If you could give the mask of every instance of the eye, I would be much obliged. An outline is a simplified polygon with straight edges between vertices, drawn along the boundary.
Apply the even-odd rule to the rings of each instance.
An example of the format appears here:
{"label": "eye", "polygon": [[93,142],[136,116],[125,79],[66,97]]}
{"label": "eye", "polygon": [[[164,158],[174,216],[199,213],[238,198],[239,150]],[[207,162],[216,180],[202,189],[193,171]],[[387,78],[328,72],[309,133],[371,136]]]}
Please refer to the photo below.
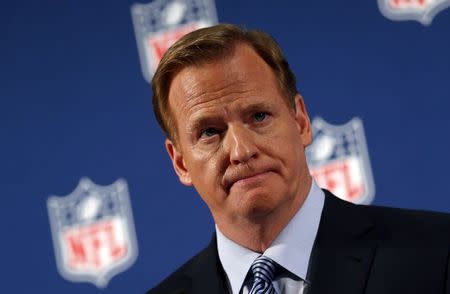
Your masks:
{"label": "eye", "polygon": [[200,137],[211,137],[217,134],[219,134],[219,130],[218,130],[214,128],[209,128],[202,130],[200,134]]}
{"label": "eye", "polygon": [[258,112],[254,114],[254,117],[255,121],[261,122],[261,121],[265,120],[268,114],[269,113],[263,112]]}

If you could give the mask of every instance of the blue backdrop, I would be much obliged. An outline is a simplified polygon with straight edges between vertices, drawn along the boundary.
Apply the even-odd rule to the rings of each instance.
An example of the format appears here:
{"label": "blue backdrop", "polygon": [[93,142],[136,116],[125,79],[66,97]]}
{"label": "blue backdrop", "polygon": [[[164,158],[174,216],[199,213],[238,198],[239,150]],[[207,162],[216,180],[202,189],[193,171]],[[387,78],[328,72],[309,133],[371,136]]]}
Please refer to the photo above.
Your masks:
{"label": "blue backdrop", "polygon": [[[194,190],[179,185],[163,146],[164,138],[152,114],[150,88],[142,77],[130,11],[131,1],[33,1],[2,1],[0,5],[0,114],[1,130],[0,175],[2,200],[0,217],[2,293],[141,293],[153,286],[209,241],[213,228],[209,212]],[[311,117],[319,115],[334,124],[344,123],[356,115],[363,118],[376,188],[374,204],[450,212],[450,191],[448,167],[450,163],[449,115],[450,61],[450,9],[442,11],[428,28],[414,22],[393,22],[380,15],[376,1],[258,1],[216,0],[218,20],[261,29],[273,35],[283,48],[298,79],[298,86],[306,101]],[[48,195],[69,195],[84,175],[105,186],[122,177],[128,181],[139,248],[139,257],[132,267],[112,279],[106,289],[101,290],[89,283],[70,283],[57,273],[46,205]]]}

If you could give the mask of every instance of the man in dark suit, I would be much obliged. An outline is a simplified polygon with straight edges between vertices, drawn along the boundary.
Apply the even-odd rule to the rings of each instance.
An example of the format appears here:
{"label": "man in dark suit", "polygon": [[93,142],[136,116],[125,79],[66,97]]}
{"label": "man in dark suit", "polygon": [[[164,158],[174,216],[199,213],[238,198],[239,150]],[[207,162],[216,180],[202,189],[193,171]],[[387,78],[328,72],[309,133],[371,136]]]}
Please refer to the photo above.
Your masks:
{"label": "man in dark suit", "polygon": [[216,233],[208,247],[148,293],[375,293],[449,293],[450,219],[448,215],[372,207],[357,206],[338,199],[328,192],[320,190],[311,178],[307,165],[304,150],[312,141],[311,127],[305,105],[296,88],[295,77],[275,41],[262,32],[244,30],[232,25],[220,25],[189,33],[169,49],[163,57],[152,81],[154,112],[167,137],[166,148],[181,183],[194,186],[209,208],[216,224]]}

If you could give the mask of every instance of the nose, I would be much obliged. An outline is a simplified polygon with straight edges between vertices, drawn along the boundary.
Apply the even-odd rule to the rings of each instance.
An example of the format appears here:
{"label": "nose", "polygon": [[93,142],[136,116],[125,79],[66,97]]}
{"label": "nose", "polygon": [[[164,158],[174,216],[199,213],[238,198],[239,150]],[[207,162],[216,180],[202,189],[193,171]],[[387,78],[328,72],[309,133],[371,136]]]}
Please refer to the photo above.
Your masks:
{"label": "nose", "polygon": [[254,136],[253,136],[252,132],[242,125],[233,125],[228,128],[224,142],[224,148],[229,152],[230,160],[231,164],[236,164],[247,163],[251,158],[256,158],[257,154],[257,148]]}

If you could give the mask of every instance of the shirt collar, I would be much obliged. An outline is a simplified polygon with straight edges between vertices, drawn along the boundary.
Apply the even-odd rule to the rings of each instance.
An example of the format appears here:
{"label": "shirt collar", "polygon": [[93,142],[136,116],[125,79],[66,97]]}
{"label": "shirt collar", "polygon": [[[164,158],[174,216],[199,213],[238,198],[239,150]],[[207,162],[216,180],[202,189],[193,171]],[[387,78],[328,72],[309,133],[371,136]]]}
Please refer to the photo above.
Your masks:
{"label": "shirt collar", "polygon": [[[302,206],[265,252],[264,254],[295,275],[305,280],[312,248],[317,234],[321,215],[324,203],[324,193],[313,180],[311,186],[309,193]],[[260,254],[252,251],[238,244],[224,236],[216,224],[216,229],[218,252],[220,260],[229,280],[232,289],[232,293],[238,293],[253,262]]]}

